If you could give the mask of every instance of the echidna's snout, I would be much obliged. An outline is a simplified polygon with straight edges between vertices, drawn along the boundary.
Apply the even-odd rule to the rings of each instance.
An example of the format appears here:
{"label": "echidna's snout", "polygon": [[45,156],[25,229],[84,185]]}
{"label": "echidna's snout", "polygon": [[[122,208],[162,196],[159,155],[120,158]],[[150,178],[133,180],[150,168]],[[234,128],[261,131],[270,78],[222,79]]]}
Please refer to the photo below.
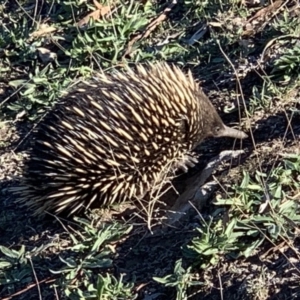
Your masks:
{"label": "echidna's snout", "polygon": [[248,137],[248,135],[242,131],[232,128],[229,127],[225,125],[221,126],[218,131],[216,136],[219,137],[229,137],[239,139],[243,139]]}

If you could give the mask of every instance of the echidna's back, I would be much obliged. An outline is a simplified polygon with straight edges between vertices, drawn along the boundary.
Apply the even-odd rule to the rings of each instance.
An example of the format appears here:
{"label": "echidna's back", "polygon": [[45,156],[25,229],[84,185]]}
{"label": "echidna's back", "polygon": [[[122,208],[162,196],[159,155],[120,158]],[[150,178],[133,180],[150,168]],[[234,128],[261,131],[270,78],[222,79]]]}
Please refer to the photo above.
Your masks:
{"label": "echidna's back", "polygon": [[42,121],[35,135],[35,145],[30,151],[24,177],[24,186],[21,199],[34,208],[37,214],[41,213],[45,210],[73,212],[82,207],[88,207],[93,203],[99,205],[110,204],[143,195],[158,180],[163,178],[174,164],[184,161],[195,143],[201,141],[201,123],[199,119],[200,104],[196,97],[200,91],[191,76],[187,77],[177,68],[171,68],[163,63],[146,69],[139,67],[138,72],[125,74],[118,72],[110,76],[101,75],[87,83],[83,82],[75,86],[69,94],[60,100],[54,109]]}

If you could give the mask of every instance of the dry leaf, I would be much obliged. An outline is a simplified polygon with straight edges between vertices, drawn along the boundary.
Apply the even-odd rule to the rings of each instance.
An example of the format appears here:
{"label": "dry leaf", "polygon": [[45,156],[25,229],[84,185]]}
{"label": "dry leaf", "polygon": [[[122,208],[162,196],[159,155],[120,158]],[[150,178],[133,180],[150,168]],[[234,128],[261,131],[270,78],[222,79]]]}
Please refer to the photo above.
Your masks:
{"label": "dry leaf", "polygon": [[145,31],[135,36],[128,42],[126,51],[125,52],[122,57],[122,59],[131,54],[133,47],[134,44],[139,40],[147,38],[155,28],[167,18],[167,16],[173,8],[177,3],[177,0],[172,0],[170,4],[165,8],[163,12],[150,22],[145,29]]}
{"label": "dry leaf", "polygon": [[103,7],[103,5],[99,3],[95,0],[93,0],[93,2],[95,6],[98,10],[101,10]]}
{"label": "dry leaf", "polygon": [[207,24],[213,27],[217,27],[221,28],[222,27],[222,23],[218,22],[210,22]]}
{"label": "dry leaf", "polygon": [[256,12],[256,14],[248,20],[248,22],[252,22],[253,20],[261,18],[261,19],[266,20],[269,14],[275,13],[275,11],[279,9],[283,2],[283,0],[278,0],[268,6],[263,8]]}
{"label": "dry leaf", "polygon": [[40,47],[38,49],[37,47],[38,54],[43,63],[46,63],[54,61],[57,57],[56,53],[52,52],[46,48]]}
{"label": "dry leaf", "polygon": [[94,0],[93,2],[94,4],[97,9],[94,11],[90,13],[78,22],[77,25],[80,27],[82,27],[85,26],[89,21],[91,17],[93,20],[97,20],[101,17],[103,17],[110,12],[111,8],[111,6],[104,6]]}
{"label": "dry leaf", "polygon": [[55,27],[50,26],[46,24],[42,24],[39,29],[39,30],[36,31],[31,34],[30,35],[31,38],[35,38],[43,36],[53,32],[57,30]]}
{"label": "dry leaf", "polygon": [[268,6],[263,8],[256,12],[254,16],[247,20],[243,34],[243,36],[248,36],[256,34],[259,31],[263,30],[264,28],[271,19],[278,13],[280,9],[283,4],[284,0],[277,0]]}

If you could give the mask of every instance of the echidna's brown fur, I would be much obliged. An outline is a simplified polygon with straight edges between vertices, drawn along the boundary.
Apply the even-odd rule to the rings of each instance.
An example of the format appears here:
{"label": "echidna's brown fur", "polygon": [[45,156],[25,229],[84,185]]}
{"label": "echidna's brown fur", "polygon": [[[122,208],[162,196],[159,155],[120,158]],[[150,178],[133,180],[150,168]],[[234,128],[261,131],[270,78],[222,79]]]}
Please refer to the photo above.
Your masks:
{"label": "echidna's brown fur", "polygon": [[54,109],[42,121],[34,135],[35,144],[29,153],[29,159],[26,163],[23,185],[17,190],[21,201],[33,208],[36,214],[41,214],[46,210],[59,213],[64,211],[71,214],[94,203],[100,206],[141,196],[150,189],[154,182],[165,177],[177,168],[193,165],[196,160],[191,151],[207,136],[231,136],[244,139],[245,134],[225,126],[211,103],[198,86],[190,72],[187,76],[177,67],[161,63],[144,67],[139,65],[136,71],[129,70],[125,73],[117,72],[110,75],[99,75],[88,82],[81,82],[59,101]]}

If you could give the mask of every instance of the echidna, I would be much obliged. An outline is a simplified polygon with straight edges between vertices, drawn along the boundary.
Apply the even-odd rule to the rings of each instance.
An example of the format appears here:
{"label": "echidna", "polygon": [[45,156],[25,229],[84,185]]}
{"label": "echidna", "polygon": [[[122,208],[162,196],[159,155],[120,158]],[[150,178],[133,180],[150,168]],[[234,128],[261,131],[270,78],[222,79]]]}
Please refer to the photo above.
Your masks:
{"label": "echidna", "polygon": [[190,72],[186,76],[177,66],[160,63],[154,65],[150,64],[146,67],[139,65],[134,72],[131,68],[126,72],[116,72],[109,75],[99,74],[88,82],[81,81],[66,95],[60,99],[56,105],[41,122],[34,134],[34,145],[29,151],[29,158],[25,166],[23,183],[17,192],[20,200],[34,209],[34,214],[41,214],[45,211],[73,213],[94,204],[101,206],[144,196],[158,179],[162,180],[176,169],[194,165],[197,160],[192,151],[203,139],[210,136],[217,137],[226,136],[236,138],[248,137],[245,133],[225,126],[211,103],[201,90]]}

